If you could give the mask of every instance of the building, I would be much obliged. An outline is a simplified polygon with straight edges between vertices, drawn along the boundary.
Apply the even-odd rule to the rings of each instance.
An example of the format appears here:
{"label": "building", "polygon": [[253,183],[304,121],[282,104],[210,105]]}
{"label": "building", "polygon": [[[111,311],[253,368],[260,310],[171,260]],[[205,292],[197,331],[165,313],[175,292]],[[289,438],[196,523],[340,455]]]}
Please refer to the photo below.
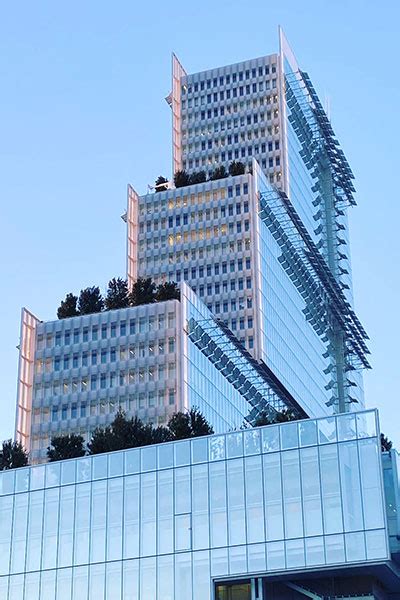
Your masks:
{"label": "building", "polygon": [[181,300],[173,300],[47,322],[40,321],[24,308],[22,314],[16,436],[30,452],[33,463],[43,461],[52,436],[73,433],[82,434],[87,441],[95,427],[110,424],[118,407],[148,422],[164,425],[175,412],[198,406],[217,432],[242,427],[246,420],[252,420],[260,411],[292,408],[299,416],[305,414],[284,387],[278,384],[267,369],[261,369],[227,330],[215,320],[210,312],[187,285],[181,283]]}
{"label": "building", "polygon": [[201,171],[210,176],[216,167],[228,168],[232,161],[243,161],[249,172],[141,196],[129,185],[127,213],[127,271],[130,284],[139,276],[162,280],[185,280],[214,313],[228,326],[258,362],[267,364],[308,414],[314,415],[358,409],[364,406],[361,369],[369,368],[367,336],[353,309],[347,209],[354,204],[353,176],[308,75],[301,70],[281,30],[279,54],[188,75],[174,55],[172,62],[172,91],[168,98],[172,111],[173,149],[173,171],[185,170],[192,175]]}
{"label": "building", "polygon": [[0,598],[11,600],[238,600],[352,598],[395,600],[400,597],[399,543],[397,453],[381,454],[376,410],[246,430],[12,470],[0,473]]}

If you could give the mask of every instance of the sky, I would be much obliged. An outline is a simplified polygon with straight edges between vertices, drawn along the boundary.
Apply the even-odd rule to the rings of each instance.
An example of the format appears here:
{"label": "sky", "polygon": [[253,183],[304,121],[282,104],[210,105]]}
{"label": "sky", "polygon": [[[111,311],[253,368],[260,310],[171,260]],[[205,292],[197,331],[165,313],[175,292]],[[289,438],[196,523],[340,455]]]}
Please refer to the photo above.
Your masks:
{"label": "sky", "polygon": [[171,177],[171,114],[164,98],[170,92],[171,52],[175,52],[189,73],[274,53],[278,48],[278,25],[282,25],[302,69],[308,72],[322,100],[329,103],[332,124],[355,174],[358,206],[351,210],[350,219],[356,310],[369,334],[372,370],[365,374],[366,405],[380,408],[381,428],[400,448],[398,342],[400,335],[398,311],[400,253],[399,248],[400,201],[395,182],[400,165],[398,147],[400,136],[398,69],[400,5],[394,0],[383,1],[305,0],[254,0],[250,3],[236,0],[168,1],[138,2],[134,0],[7,1],[0,2],[0,440],[11,437],[14,428],[20,312],[24,305],[42,320],[52,320],[64,295],[94,284],[104,288],[111,277],[125,275],[125,228],[120,216],[125,209],[127,182],[143,193],[159,174]]}

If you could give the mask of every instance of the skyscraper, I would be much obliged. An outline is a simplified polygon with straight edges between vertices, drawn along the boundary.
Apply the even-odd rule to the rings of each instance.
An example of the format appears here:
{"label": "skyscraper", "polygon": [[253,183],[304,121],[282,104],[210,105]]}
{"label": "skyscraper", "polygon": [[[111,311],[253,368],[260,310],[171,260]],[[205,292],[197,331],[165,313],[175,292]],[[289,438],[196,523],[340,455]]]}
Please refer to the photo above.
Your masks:
{"label": "skyscraper", "polygon": [[[176,57],[172,57],[172,92],[167,98],[172,110],[173,150],[173,170],[186,172],[197,184],[186,178],[187,185],[140,197],[130,185],[128,192],[128,277],[131,282],[138,276],[150,276],[156,280],[186,280],[208,306],[235,334],[257,361],[269,367],[310,415],[350,410],[364,405],[361,368],[368,368],[366,334],[353,310],[347,208],[354,205],[353,176],[308,75],[300,69],[281,31],[279,54],[188,75]],[[244,173],[227,175],[231,163],[242,163]]]}

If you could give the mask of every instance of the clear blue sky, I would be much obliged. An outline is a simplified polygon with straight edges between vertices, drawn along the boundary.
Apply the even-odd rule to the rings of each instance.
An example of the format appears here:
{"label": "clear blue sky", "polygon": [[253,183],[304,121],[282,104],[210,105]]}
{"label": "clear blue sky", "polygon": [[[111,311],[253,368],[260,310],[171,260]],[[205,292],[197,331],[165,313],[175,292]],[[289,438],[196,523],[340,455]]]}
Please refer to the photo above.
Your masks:
{"label": "clear blue sky", "polygon": [[152,2],[86,0],[63,2],[28,0],[2,3],[0,18],[0,186],[1,224],[0,247],[1,264],[0,345],[0,439],[12,436],[14,424],[20,308],[24,305],[45,321],[54,318],[58,304],[65,294],[96,283],[104,287],[110,277],[125,274],[125,231],[120,216],[125,207],[126,186],[129,181],[141,192],[160,174],[171,175],[170,111],[164,99],[170,90],[170,54],[174,50],[189,73],[267,54],[278,50],[277,27],[281,23],[303,69],[308,71],[322,99],[329,96],[332,122],[356,176],[358,206],[351,211],[352,252],[356,306],[361,319],[370,334],[373,370],[365,376],[367,404],[380,407],[382,428],[400,447],[398,398],[399,388],[398,342],[400,335],[398,311],[400,202],[396,182],[400,165],[398,147],[400,136],[398,71],[400,10],[395,0],[379,3],[369,0],[260,1],[219,0]]}

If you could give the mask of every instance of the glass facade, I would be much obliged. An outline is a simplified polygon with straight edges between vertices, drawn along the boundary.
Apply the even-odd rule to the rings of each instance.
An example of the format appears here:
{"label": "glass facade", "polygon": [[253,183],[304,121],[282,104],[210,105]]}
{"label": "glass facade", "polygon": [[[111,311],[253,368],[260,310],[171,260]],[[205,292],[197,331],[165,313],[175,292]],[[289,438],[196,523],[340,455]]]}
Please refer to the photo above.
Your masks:
{"label": "glass facade", "polygon": [[389,560],[378,427],[375,410],[362,413],[287,423],[42,465],[0,473],[0,597],[9,600],[100,600],[206,600],[212,598],[212,581],[216,579],[302,570]]}

